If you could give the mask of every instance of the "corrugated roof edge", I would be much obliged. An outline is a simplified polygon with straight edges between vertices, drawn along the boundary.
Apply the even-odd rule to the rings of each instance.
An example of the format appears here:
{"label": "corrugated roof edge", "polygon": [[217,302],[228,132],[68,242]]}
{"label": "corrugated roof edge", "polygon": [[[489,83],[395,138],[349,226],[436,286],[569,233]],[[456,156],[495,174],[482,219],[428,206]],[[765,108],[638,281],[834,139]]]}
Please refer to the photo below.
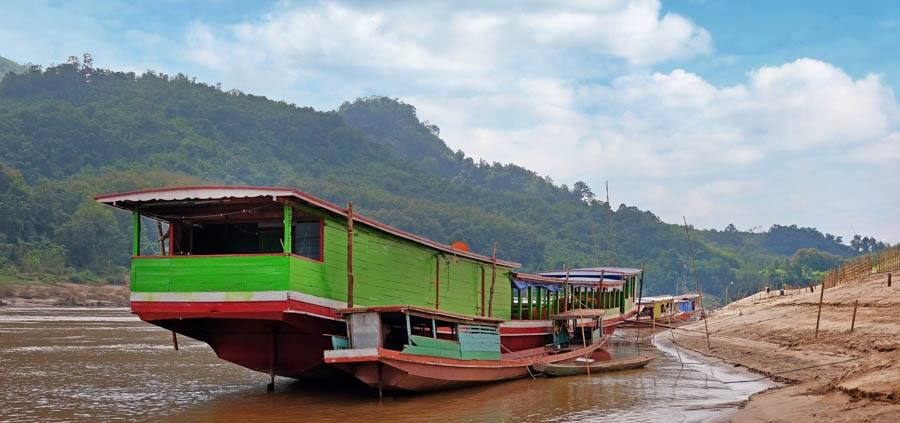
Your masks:
{"label": "corrugated roof edge", "polygon": [[[124,209],[127,209],[114,203],[121,201],[131,201],[126,198],[146,194],[193,190],[197,191],[206,190],[253,190],[284,194],[287,193],[311,205],[325,209],[336,214],[346,216],[347,209],[294,188],[282,187],[269,187],[237,185],[233,186],[223,185],[212,185],[208,186],[192,186],[172,187],[140,190],[101,195],[94,197],[96,201]],[[455,249],[448,245],[422,237],[356,213],[354,213],[354,220],[369,226],[408,240],[445,252],[487,263],[491,263],[492,259],[487,256]],[[504,267],[515,268],[521,267],[520,263],[498,259],[497,264]]]}

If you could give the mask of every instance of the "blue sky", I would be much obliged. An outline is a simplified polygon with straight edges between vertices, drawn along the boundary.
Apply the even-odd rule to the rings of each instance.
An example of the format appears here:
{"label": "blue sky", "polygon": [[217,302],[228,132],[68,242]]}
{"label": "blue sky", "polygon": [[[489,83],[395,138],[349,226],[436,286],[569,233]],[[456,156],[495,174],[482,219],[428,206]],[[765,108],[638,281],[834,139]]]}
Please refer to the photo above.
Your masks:
{"label": "blue sky", "polygon": [[326,110],[359,96],[378,94],[399,98],[416,106],[421,117],[437,124],[449,147],[489,161],[514,162],[569,185],[582,179],[599,192],[605,180],[610,180],[612,200],[655,211],[665,221],[677,223],[683,215],[696,226],[721,228],[731,222],[744,229],[796,223],[847,237],[860,232],[891,242],[900,242],[900,105],[895,95],[900,77],[900,2],[630,1],[561,2],[351,2],[164,1],[160,2],[51,2],[0,3],[0,54],[20,62],[59,63],[70,55],[92,52],[96,66],[139,71],[183,72],[204,81]]}

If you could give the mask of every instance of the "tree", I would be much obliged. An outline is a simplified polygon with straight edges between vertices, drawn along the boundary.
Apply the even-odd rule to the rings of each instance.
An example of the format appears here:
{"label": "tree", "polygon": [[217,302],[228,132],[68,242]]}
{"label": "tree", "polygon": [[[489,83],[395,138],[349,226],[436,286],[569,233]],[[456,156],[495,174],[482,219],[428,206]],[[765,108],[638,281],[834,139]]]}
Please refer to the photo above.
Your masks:
{"label": "tree", "polygon": [[595,199],[595,195],[590,188],[584,181],[578,181],[573,185],[572,192],[578,195],[582,201],[589,202]]}
{"label": "tree", "polygon": [[733,233],[738,232],[738,231],[735,225],[733,224],[729,224],[725,227],[724,231],[726,232]]}

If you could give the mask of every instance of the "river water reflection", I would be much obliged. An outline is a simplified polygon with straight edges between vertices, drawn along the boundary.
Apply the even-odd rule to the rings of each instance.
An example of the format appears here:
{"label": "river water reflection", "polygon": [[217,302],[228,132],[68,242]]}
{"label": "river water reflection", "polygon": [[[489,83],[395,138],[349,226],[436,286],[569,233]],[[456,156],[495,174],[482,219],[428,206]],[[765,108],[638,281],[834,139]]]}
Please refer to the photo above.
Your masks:
{"label": "river water reflection", "polygon": [[[702,421],[734,411],[737,402],[770,385],[764,383],[727,384],[722,381],[749,377],[726,367],[690,364],[682,368],[676,357],[656,350],[659,357],[645,369],[585,377],[526,380],[423,395],[388,396],[379,401],[375,392],[361,386],[315,386],[280,378],[272,395],[264,392],[268,377],[219,360],[207,345],[179,336],[180,351],[173,351],[170,333],[135,319],[125,308],[0,308],[0,421],[136,421],[305,421],[340,422],[364,420],[370,423],[408,421],[666,421]],[[635,355],[635,345],[622,343],[612,347],[613,356]],[[642,354],[654,348],[644,344]],[[686,362],[697,362],[695,357],[686,357]]]}

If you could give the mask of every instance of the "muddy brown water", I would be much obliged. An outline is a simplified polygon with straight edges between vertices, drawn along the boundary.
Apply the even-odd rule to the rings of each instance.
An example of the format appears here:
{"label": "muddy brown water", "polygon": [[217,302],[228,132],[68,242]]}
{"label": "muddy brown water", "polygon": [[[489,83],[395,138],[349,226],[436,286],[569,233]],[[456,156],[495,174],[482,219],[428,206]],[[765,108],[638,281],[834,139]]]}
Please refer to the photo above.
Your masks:
{"label": "muddy brown water", "polygon": [[[331,422],[364,421],[370,423],[412,421],[543,421],[547,422],[578,421],[701,421],[726,415],[751,394],[772,385],[761,383],[722,383],[755,377],[727,366],[688,364],[683,369],[675,355],[644,344],[640,351],[643,355],[653,350],[659,357],[645,369],[581,377],[528,379],[471,388],[426,394],[387,396],[381,400],[368,388],[357,386],[315,386],[286,379],[278,379],[275,393],[266,393],[267,376],[219,360],[207,345],[179,336],[180,351],[173,351],[171,333],[140,321],[123,308],[0,308],[0,421],[314,421]],[[618,343],[611,348],[612,355],[627,357],[638,352],[632,343]],[[684,356],[683,361],[697,363],[698,357]]]}

